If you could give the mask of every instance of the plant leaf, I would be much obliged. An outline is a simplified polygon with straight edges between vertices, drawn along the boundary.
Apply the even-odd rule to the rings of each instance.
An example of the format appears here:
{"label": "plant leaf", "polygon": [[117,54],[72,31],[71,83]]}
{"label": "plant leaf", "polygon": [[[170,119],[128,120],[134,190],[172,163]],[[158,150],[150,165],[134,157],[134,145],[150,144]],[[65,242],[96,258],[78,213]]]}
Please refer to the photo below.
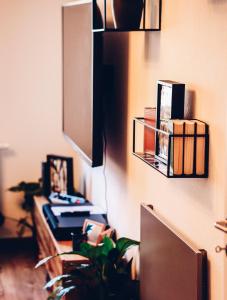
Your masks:
{"label": "plant leaf", "polygon": [[124,256],[124,255],[128,249],[132,246],[138,245],[141,244],[137,241],[131,239],[125,238],[124,237],[119,239],[116,242],[116,247],[120,252],[120,257]]}
{"label": "plant leaf", "polygon": [[58,297],[60,298],[58,299],[60,299],[70,292],[71,291],[77,287],[75,286],[69,286],[71,287],[64,288],[59,292],[55,295]]}
{"label": "plant leaf", "polygon": [[8,190],[12,192],[18,192],[22,191],[26,193],[27,191],[28,193],[30,192],[35,194],[39,192],[41,188],[40,183],[36,182],[25,182],[23,181],[18,184],[18,185],[10,187]]}
{"label": "plant leaf", "polygon": [[80,251],[82,256],[88,257],[89,253],[89,251],[93,248],[95,247],[91,245],[85,242],[86,243],[81,243],[80,246]]}
{"label": "plant leaf", "polygon": [[102,247],[100,246],[93,246],[85,242],[86,243],[81,243],[80,247],[80,251],[76,252],[76,254],[78,254],[87,258],[91,260],[95,259],[101,255],[102,253]]}
{"label": "plant leaf", "polygon": [[53,292],[50,293],[47,299],[48,300],[58,300],[61,299],[57,296],[55,295],[63,289],[63,287],[61,286],[59,286],[55,288]]}
{"label": "plant leaf", "polygon": [[102,246],[96,246],[92,248],[88,251],[87,259],[88,258],[94,261],[94,260],[98,260],[97,259],[101,254],[102,256]]}
{"label": "plant leaf", "polygon": [[114,248],[114,244],[111,238],[105,236],[103,240],[102,250],[102,254],[106,256],[108,255],[110,251]]}
{"label": "plant leaf", "polygon": [[36,269],[48,262],[49,260],[55,257],[56,256],[49,256],[41,260],[36,264],[35,269]]}
{"label": "plant leaf", "polygon": [[71,277],[71,275],[67,274],[63,274],[65,275],[60,275],[52,279],[48,282],[46,284],[44,287],[44,289],[47,289],[51,287],[56,283],[59,281],[63,280],[62,279]]}
{"label": "plant leaf", "polygon": [[76,254],[74,255],[79,255],[83,256],[82,252],[78,251],[71,251],[69,252],[65,252],[58,254],[57,254],[53,256],[49,256],[41,260],[36,264],[35,269],[36,269],[48,262],[49,260],[59,256],[67,255],[71,255]]}

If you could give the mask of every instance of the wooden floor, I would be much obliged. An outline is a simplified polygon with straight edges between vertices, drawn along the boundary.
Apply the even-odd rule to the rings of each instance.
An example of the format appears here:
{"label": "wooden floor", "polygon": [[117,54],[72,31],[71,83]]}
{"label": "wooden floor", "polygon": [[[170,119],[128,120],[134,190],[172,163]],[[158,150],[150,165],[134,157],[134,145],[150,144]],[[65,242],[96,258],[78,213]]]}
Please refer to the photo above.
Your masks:
{"label": "wooden floor", "polygon": [[34,266],[37,262],[35,250],[31,240],[25,242],[5,241],[7,240],[1,241],[0,239],[0,300],[47,300],[47,294],[42,288],[45,281],[45,271],[42,269],[34,270]]}

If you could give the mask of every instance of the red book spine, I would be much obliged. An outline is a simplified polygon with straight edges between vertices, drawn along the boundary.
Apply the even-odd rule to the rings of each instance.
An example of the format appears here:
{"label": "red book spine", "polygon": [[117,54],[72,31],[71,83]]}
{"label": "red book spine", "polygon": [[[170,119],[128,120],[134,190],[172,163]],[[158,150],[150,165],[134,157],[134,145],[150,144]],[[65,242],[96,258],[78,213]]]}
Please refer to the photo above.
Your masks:
{"label": "red book spine", "polygon": [[[155,130],[152,130],[152,129],[145,126],[144,131],[144,153],[151,154],[153,155],[155,152]],[[145,122],[153,127],[155,127],[156,123],[156,108],[147,107],[144,111],[144,116]]]}

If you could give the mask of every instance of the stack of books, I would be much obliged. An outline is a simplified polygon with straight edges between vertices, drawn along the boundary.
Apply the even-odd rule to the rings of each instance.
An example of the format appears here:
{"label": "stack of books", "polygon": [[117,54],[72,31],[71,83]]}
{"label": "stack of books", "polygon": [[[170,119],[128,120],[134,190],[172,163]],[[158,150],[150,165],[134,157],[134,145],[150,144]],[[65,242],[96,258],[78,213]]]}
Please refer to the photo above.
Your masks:
{"label": "stack of books", "polygon": [[[171,150],[170,165],[173,175],[191,175],[195,174],[201,176],[205,174],[205,160],[206,146],[205,135],[207,132],[207,125],[201,121],[195,120],[169,120],[168,125],[168,129],[169,133],[173,135],[171,143]],[[181,135],[175,137],[174,135]],[[199,136],[203,134],[205,136]]]}

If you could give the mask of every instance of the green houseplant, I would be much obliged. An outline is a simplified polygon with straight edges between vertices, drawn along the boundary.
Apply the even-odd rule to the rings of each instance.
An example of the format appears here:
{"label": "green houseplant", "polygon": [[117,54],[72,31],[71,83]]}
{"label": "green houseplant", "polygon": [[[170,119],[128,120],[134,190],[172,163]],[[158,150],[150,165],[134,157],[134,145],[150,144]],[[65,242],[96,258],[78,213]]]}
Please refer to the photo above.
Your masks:
{"label": "green houseplant", "polygon": [[0,211],[0,225],[1,227],[4,223],[6,219],[10,220],[17,223],[17,233],[20,238],[24,235],[25,231],[26,228],[30,229],[33,233],[34,228],[33,227],[30,220],[30,213],[32,209],[34,200],[33,197],[36,195],[41,195],[42,191],[41,184],[41,182],[27,182],[21,181],[18,185],[10,187],[8,190],[12,192],[23,192],[24,194],[24,200],[21,206],[26,211],[26,215],[20,219],[16,219],[9,216],[7,216],[3,215]]}
{"label": "green houseplant", "polygon": [[[97,246],[92,246],[87,243],[82,243],[80,247],[80,251],[73,251],[69,253],[63,253],[60,255],[69,254],[78,254],[87,258],[90,261],[86,264],[75,265],[75,267],[70,274],[65,274],[57,277],[49,281],[45,286],[45,288],[50,288],[58,284],[57,287],[48,299],[59,300],[66,294],[76,289],[82,300],[138,300],[138,281],[131,279],[131,269],[132,259],[128,262],[123,258],[127,250],[132,246],[139,245],[139,242],[126,238],[120,238],[115,243],[112,239],[105,237],[102,244]],[[51,256],[44,259],[37,264],[36,268],[44,264],[54,257]]]}
{"label": "green houseplant", "polygon": [[24,194],[24,200],[22,204],[22,208],[25,210],[30,212],[32,210],[34,201],[33,197],[36,195],[41,195],[42,191],[41,184],[40,180],[39,182],[27,182],[23,181],[18,184],[18,185],[10,187],[8,190],[12,192],[23,192]]}

